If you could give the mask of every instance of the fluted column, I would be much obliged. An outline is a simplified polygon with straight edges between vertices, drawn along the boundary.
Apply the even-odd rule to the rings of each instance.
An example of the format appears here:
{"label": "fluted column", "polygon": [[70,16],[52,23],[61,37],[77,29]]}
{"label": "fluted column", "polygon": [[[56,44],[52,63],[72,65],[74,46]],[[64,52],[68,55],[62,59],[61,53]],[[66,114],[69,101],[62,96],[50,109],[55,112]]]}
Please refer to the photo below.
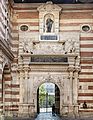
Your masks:
{"label": "fluted column", "polygon": [[73,83],[73,104],[76,105],[77,104],[78,94],[78,73],[80,69],[79,68],[75,68],[74,76]]}
{"label": "fluted column", "polygon": [[75,116],[78,116],[78,102],[77,104],[78,96],[78,85],[79,81],[78,80],[78,76],[80,69],[81,68],[77,67],[75,69],[73,83],[73,112]]}
{"label": "fluted column", "polygon": [[73,103],[73,69],[74,71],[73,67],[69,67],[69,104],[72,105]]}
{"label": "fluted column", "polygon": [[24,73],[25,77],[24,84],[25,91],[25,95],[24,95],[25,97],[24,100],[25,98],[24,102],[27,103],[28,103],[28,83],[29,73],[28,75],[29,71],[29,66],[27,65],[25,66],[24,67]]}
{"label": "fluted column", "polygon": [[23,73],[23,68],[24,67],[20,66],[19,71],[19,75],[20,87],[20,101],[21,105],[23,102],[23,98],[24,90],[23,89],[24,87],[23,82],[24,84]]}
{"label": "fluted column", "polygon": [[68,110],[68,114],[72,116],[73,114],[73,78],[74,66],[69,66],[68,71],[69,69],[69,86],[68,84],[69,90],[69,103]]}

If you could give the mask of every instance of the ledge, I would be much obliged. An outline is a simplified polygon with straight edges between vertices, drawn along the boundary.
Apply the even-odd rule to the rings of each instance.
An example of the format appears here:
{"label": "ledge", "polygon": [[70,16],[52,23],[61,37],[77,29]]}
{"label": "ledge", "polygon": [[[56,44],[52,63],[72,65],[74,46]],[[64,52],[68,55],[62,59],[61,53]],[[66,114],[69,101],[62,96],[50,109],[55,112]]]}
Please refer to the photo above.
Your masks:
{"label": "ledge", "polygon": [[31,62],[28,64],[33,65],[51,65],[49,64],[54,65],[68,65],[68,61],[67,63],[63,62]]}
{"label": "ledge", "polygon": [[72,53],[64,54],[36,54],[26,53],[22,53],[24,54],[20,54],[20,56],[25,57],[38,56],[42,56],[40,57],[45,56],[56,56],[69,57],[77,57],[79,55],[77,54]]}

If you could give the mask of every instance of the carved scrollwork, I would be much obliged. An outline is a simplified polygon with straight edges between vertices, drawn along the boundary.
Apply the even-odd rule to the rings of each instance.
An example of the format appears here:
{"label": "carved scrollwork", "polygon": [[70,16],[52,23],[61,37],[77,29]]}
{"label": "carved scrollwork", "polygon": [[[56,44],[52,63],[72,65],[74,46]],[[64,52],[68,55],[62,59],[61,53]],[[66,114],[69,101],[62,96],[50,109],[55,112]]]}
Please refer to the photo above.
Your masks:
{"label": "carved scrollwork", "polygon": [[68,53],[75,53],[76,51],[76,41],[71,39],[67,39],[69,40],[65,41],[65,52]]}
{"label": "carved scrollwork", "polygon": [[49,73],[46,75],[41,75],[33,76],[34,83],[33,86],[34,90],[36,91],[41,84],[48,82],[48,83],[52,83],[56,84],[59,88],[59,89],[63,90],[64,86],[64,82],[63,77],[62,75],[52,75]]}

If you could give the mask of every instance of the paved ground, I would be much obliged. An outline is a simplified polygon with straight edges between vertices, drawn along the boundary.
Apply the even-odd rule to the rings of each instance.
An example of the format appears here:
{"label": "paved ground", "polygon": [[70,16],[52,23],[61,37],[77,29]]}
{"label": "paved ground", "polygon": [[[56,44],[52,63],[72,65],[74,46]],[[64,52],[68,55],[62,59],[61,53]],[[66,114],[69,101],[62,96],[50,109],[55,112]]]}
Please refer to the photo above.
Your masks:
{"label": "paved ground", "polygon": [[61,118],[56,115],[54,116],[53,117],[52,113],[40,113],[35,120],[93,120],[93,117],[88,118],[90,117],[86,118],[75,118],[77,119],[73,118],[69,118],[63,117]]}
{"label": "paved ground", "polygon": [[35,120],[61,120],[57,115],[53,116],[52,113],[40,113]]}
{"label": "paved ground", "polygon": [[[33,118],[23,118],[23,119],[19,118],[12,119],[12,120],[93,120],[93,117],[86,117],[86,118],[77,118],[75,119],[75,118],[67,118],[67,117],[62,117],[61,119],[59,116],[56,115],[54,116],[52,115],[52,113],[41,113],[37,117],[33,119]],[[11,119],[8,119],[8,120],[11,120]],[[7,120],[7,119],[6,119]]]}

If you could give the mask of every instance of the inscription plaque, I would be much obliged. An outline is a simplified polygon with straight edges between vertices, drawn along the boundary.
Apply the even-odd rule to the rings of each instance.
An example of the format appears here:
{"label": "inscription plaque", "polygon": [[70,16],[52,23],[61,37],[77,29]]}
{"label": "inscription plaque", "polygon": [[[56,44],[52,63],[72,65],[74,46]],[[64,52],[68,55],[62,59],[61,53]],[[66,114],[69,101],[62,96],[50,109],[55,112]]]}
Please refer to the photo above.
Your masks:
{"label": "inscription plaque", "polygon": [[63,57],[59,56],[61,57],[57,56],[32,56],[31,58],[31,62],[68,62],[68,58],[67,57]]}
{"label": "inscription plaque", "polygon": [[41,35],[41,40],[58,40],[58,39],[57,35]]}

